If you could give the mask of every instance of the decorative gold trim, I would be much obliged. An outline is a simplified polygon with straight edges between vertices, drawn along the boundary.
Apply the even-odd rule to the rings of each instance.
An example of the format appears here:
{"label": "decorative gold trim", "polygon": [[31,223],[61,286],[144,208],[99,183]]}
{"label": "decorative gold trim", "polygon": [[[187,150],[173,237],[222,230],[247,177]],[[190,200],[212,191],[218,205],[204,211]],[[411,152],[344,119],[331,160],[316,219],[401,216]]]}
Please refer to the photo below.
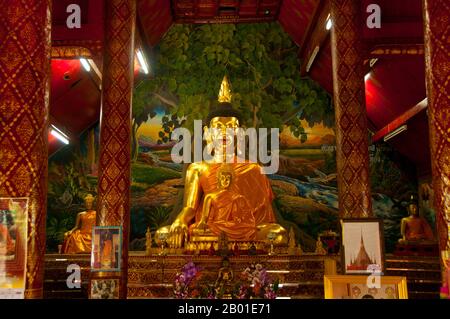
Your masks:
{"label": "decorative gold trim", "polygon": [[[325,299],[340,299],[334,296],[334,289],[336,285],[351,284],[363,284],[367,283],[367,278],[370,276],[362,275],[324,275],[324,281]],[[396,276],[381,276],[381,285],[396,285],[398,293],[398,299],[408,299],[407,282],[406,277]]]}

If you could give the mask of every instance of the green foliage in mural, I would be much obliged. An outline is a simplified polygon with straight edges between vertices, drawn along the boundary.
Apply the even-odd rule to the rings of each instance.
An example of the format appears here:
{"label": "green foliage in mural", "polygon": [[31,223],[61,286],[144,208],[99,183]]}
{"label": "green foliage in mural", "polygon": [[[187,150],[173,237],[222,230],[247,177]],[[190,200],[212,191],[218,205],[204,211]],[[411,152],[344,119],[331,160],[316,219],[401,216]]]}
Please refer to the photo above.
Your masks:
{"label": "green foliage in mural", "polygon": [[371,151],[370,173],[371,181],[372,191],[382,193],[392,198],[400,200],[408,200],[412,194],[416,193],[418,187],[415,178],[415,169],[413,165],[400,157],[398,153],[389,144],[383,143],[381,144],[377,144]]}
{"label": "green foliage in mural", "polygon": [[[160,136],[161,143],[166,141],[171,130],[180,125],[192,129],[194,120],[206,118],[212,103],[217,97],[223,76],[227,74],[231,80],[233,95],[232,106],[242,112],[245,126],[258,127],[282,128],[286,124],[303,143],[308,138],[299,120],[305,119],[310,125],[321,122],[330,127],[334,124],[334,114],[329,95],[319,86],[311,80],[300,77],[300,68],[297,47],[277,23],[263,23],[258,24],[174,25],[162,40],[156,52],[153,67],[154,77],[139,84],[135,89],[133,103],[133,120],[135,130],[147,119],[156,116],[156,108],[163,108],[167,115],[164,129]],[[183,119],[183,124],[172,120],[176,118]]]}

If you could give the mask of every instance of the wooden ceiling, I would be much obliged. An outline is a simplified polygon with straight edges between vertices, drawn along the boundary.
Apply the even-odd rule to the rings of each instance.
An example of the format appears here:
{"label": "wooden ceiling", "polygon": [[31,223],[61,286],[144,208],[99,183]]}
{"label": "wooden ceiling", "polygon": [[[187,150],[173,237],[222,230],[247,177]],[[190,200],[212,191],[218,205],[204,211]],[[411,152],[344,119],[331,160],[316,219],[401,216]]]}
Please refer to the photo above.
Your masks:
{"label": "wooden ceiling", "polygon": [[249,22],[276,21],[283,0],[171,0],[173,17],[176,23],[221,23],[226,22],[230,23]]}

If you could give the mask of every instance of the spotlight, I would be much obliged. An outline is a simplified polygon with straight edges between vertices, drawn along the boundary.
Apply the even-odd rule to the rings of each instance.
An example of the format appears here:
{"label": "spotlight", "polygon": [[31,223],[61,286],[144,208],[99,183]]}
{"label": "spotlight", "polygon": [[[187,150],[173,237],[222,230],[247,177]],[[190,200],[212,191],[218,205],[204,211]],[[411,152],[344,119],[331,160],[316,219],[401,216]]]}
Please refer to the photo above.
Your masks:
{"label": "spotlight", "polygon": [[318,46],[316,46],[313,51],[310,57],[306,66],[306,72],[309,72],[310,69],[320,49],[320,47]]}
{"label": "spotlight", "polygon": [[81,57],[80,61],[82,65],[87,72],[90,72],[91,68],[91,67],[89,63],[86,59],[82,58]]}
{"label": "spotlight", "polygon": [[407,126],[406,124],[399,127],[385,136],[384,137],[383,139],[384,141],[385,142],[394,137],[402,132],[407,130]]}
{"label": "spotlight", "polygon": [[52,135],[62,142],[67,145],[69,144],[69,140],[67,135],[65,134],[55,126],[53,125],[51,125],[51,135]]}
{"label": "spotlight", "polygon": [[332,22],[330,14],[328,14],[326,21],[326,30],[330,30],[332,26]]}
{"label": "spotlight", "polygon": [[144,58],[142,51],[140,49],[137,51],[137,55],[139,63],[142,69],[145,74],[148,74],[149,72],[148,66]]}

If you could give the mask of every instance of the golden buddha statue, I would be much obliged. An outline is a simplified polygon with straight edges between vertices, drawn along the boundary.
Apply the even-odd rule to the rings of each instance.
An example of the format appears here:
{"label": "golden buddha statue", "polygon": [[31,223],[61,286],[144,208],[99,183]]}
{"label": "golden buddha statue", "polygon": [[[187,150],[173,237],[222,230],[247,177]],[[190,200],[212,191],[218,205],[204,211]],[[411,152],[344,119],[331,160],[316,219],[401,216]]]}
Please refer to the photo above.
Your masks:
{"label": "golden buddha statue", "polygon": [[398,242],[402,244],[411,243],[429,243],[433,242],[434,238],[432,230],[429,224],[423,217],[419,216],[418,202],[412,197],[407,209],[410,215],[406,217],[401,220],[401,232],[402,238]]}
{"label": "golden buddha statue", "polygon": [[92,229],[96,223],[96,211],[92,209],[94,201],[94,195],[89,194],[84,197],[86,211],[81,212],[77,215],[75,227],[69,231],[64,234],[64,242],[62,248],[62,253],[68,254],[85,253],[91,253],[92,235]]}
{"label": "golden buddha statue", "polygon": [[261,165],[251,162],[237,160],[236,149],[229,151],[232,137],[227,134],[227,129],[237,130],[240,126],[240,114],[231,107],[231,95],[230,86],[225,76],[220,90],[218,107],[209,114],[207,121],[209,127],[203,127],[207,140],[208,146],[215,145],[212,161],[195,162],[189,165],[186,174],[183,208],[171,225],[159,228],[154,239],[158,241],[162,233],[168,234],[170,247],[180,248],[188,238],[192,241],[217,241],[220,234],[224,232],[231,241],[267,241],[268,233],[275,233],[274,244],[287,244],[287,232],[283,227],[277,224],[272,206],[274,196],[268,178],[261,171]]}

